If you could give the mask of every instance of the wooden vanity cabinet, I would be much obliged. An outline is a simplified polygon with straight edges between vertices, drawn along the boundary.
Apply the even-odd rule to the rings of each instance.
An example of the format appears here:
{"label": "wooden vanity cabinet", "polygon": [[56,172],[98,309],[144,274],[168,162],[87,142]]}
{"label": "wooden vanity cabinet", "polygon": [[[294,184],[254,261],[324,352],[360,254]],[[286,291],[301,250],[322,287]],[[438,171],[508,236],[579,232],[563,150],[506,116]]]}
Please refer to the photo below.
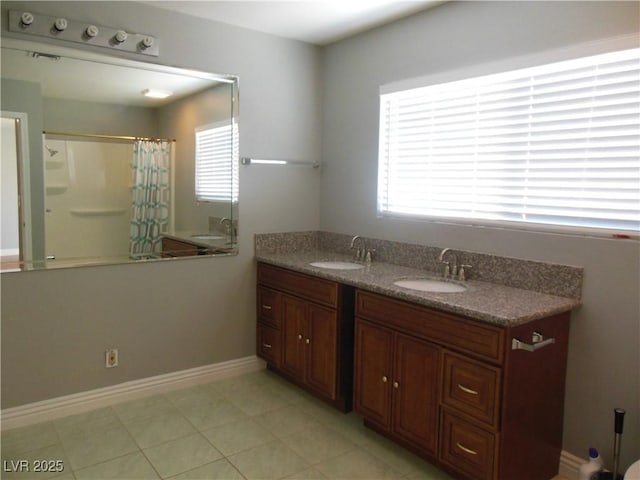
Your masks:
{"label": "wooden vanity cabinet", "polygon": [[190,256],[205,255],[210,252],[208,248],[192,243],[176,240],[172,238],[162,237],[162,257],[165,258],[179,257]]}
{"label": "wooden vanity cabinet", "polygon": [[258,263],[257,312],[257,355],[265,360],[269,368],[343,411],[350,411],[352,402],[354,289],[340,284],[267,264]]}
{"label": "wooden vanity cabinet", "polygon": [[[486,480],[547,480],[557,475],[561,450],[564,391],[569,320],[569,312],[534,321],[515,327],[501,327],[364,291],[358,290],[356,294],[356,323],[354,385],[354,405],[368,426],[402,444],[461,479]],[[553,338],[556,342],[532,352],[512,348],[513,337],[530,344],[534,331]]]}
{"label": "wooden vanity cabinet", "polygon": [[363,320],[358,320],[356,328],[355,383],[356,387],[355,409],[362,414],[375,429],[389,432],[396,437],[419,448],[423,452],[433,456],[436,452],[438,415],[438,390],[433,386],[439,383],[439,369],[440,349],[432,344],[394,331]]}

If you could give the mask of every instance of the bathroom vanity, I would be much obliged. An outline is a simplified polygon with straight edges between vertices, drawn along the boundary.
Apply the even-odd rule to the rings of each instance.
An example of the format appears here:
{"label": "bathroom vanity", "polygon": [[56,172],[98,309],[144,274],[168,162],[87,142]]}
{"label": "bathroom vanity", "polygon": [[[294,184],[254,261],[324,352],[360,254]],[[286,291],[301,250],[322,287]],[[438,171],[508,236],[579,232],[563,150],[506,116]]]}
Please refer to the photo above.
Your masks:
{"label": "bathroom vanity", "polygon": [[209,233],[201,234],[190,232],[177,232],[169,234],[162,234],[162,258],[167,258],[191,256],[218,254],[230,253],[231,249],[224,243],[228,240],[224,235],[210,234]]}
{"label": "bathroom vanity", "polygon": [[[498,479],[549,479],[557,474],[561,446],[565,371],[569,324],[569,312],[537,320],[515,327],[498,327],[358,289],[356,296],[355,388],[355,408],[364,418],[367,425],[464,478],[481,480]],[[512,347],[513,339],[527,339],[527,348],[536,348],[532,340],[535,332],[544,332],[545,338],[554,340],[535,352]]]}
{"label": "bathroom vanity", "polygon": [[[472,280],[461,285],[461,290],[453,293],[415,291],[398,286],[398,279],[423,278],[428,272],[403,265],[380,262],[353,264],[353,257],[319,249],[257,250],[257,354],[267,361],[268,367],[346,411],[349,406],[349,396],[353,387],[353,406],[368,427],[386,436],[463,480],[547,480],[557,475],[562,443],[565,378],[570,312],[579,305],[579,298],[566,297],[504,285]],[[532,266],[532,275],[540,278],[537,268],[550,269],[552,279],[564,275],[563,283],[581,282],[581,269],[572,272],[547,265]],[[511,259],[508,265],[518,268]]]}
{"label": "bathroom vanity", "polygon": [[351,411],[352,399],[353,337],[354,321],[353,311],[354,289],[348,286],[265,264],[259,264],[257,272],[258,283],[257,294],[257,355],[266,360],[269,367],[304,388],[343,411]]}

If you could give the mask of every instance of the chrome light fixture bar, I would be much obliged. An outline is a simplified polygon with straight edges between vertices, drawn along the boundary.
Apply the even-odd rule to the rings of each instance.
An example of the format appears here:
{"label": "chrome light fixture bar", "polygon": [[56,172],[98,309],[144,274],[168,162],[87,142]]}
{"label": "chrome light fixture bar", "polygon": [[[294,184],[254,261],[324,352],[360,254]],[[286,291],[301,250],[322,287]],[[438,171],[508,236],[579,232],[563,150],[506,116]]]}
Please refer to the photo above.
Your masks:
{"label": "chrome light fixture bar", "polygon": [[10,10],[9,15],[9,31],[50,38],[76,43],[101,47],[133,53],[154,56],[159,56],[159,43],[157,39],[150,35],[127,32],[123,30],[69,19],[24,11]]}

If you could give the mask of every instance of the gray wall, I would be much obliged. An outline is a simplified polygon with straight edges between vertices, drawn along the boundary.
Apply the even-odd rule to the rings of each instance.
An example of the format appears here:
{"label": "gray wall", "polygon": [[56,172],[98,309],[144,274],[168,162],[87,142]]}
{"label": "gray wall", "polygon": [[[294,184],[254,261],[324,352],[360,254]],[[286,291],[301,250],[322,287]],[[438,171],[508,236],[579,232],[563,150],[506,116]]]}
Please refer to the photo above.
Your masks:
{"label": "gray wall", "polygon": [[376,217],[376,199],[378,128],[378,87],[385,83],[536,52],[592,40],[636,32],[640,24],[638,3],[594,2],[462,2],[448,3],[412,17],[335,44],[323,50],[323,167],[321,201],[321,226],[323,230],[478,251],[585,267],[584,303],[572,319],[566,396],[564,449],[585,459],[590,445],[601,448],[606,462],[610,462],[613,439],[613,407],[627,408],[622,458],[625,465],[640,457],[640,332],[639,291],[640,250],[637,242],[447,225]]}
{"label": "gray wall", "polygon": [[[2,384],[2,408],[9,407],[160,374],[255,354],[255,275],[253,233],[317,229],[319,222],[319,173],[311,168],[282,168],[251,166],[240,168],[240,191],[239,256],[223,258],[185,259],[164,262],[1,274]],[[319,50],[313,46],[177,14],[130,2],[32,2],[2,2],[3,36],[12,36],[6,29],[6,9],[24,6],[31,11],[89,21],[157,35],[162,45],[158,62],[212,72],[236,74],[240,76],[240,154],[246,156],[319,160],[320,154]],[[120,367],[108,370],[104,368],[104,349],[111,347],[120,348]]]}
{"label": "gray wall", "polygon": [[230,202],[197,203],[195,193],[195,128],[218,122],[229,122],[232,114],[231,103],[233,88],[231,84],[221,84],[204,91],[176,101],[158,109],[158,115],[160,126],[160,134],[165,137],[175,138],[175,189],[176,193],[175,212],[176,216],[175,229],[179,231],[190,231],[207,232],[209,228],[209,217],[232,217],[232,206]]}
{"label": "gray wall", "polygon": [[155,108],[140,107],[72,100],[49,98],[45,97],[43,102],[44,110],[44,130],[94,134],[138,136],[148,136],[152,137],[158,135],[158,125],[157,112]]}

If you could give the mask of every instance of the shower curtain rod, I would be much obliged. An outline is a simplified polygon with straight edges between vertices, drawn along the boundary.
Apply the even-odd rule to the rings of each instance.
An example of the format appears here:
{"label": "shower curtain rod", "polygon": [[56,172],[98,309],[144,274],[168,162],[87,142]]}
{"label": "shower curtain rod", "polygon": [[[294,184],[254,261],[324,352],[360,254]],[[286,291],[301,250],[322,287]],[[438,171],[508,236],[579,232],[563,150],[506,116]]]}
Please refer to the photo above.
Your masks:
{"label": "shower curtain rod", "polygon": [[107,139],[135,141],[139,140],[152,141],[161,141],[176,142],[176,139],[164,138],[145,137],[127,136],[112,135],[100,134],[91,134],[77,133],[57,131],[48,131],[44,130],[43,134],[53,135],[68,136],[78,137]]}

